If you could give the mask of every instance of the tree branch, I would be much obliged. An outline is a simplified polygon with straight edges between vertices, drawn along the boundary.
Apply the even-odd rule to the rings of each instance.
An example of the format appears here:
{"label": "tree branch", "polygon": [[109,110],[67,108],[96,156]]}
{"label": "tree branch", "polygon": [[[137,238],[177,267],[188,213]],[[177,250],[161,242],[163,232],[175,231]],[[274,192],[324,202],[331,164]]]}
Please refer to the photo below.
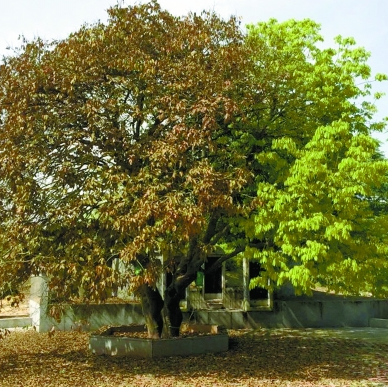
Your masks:
{"label": "tree branch", "polygon": [[230,225],[226,225],[222,230],[213,236],[209,243],[212,243],[210,244],[214,245],[224,236],[228,233],[230,229]]}
{"label": "tree branch", "polygon": [[210,242],[214,235],[216,235],[216,229],[217,223],[219,219],[219,215],[218,214],[217,216],[215,212],[213,212],[210,218],[207,229],[203,238],[203,242],[206,244],[210,243]]}
{"label": "tree branch", "polygon": [[222,255],[211,267],[206,270],[204,274],[207,275],[212,273],[222,265],[223,263],[224,262],[234,257],[245,250],[245,246],[240,246],[230,253],[225,255]]}

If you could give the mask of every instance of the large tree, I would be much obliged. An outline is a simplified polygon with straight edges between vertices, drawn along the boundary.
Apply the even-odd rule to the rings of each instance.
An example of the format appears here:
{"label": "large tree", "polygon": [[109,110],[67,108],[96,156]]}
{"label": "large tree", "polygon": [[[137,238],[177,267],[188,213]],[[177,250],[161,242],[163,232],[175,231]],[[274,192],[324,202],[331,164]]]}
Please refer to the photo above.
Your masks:
{"label": "large tree", "polygon": [[[275,288],[290,282],[298,293],[309,293],[318,281],[331,290],[354,294],[366,292],[386,297],[388,291],[387,282],[387,212],[383,211],[385,199],[384,191],[387,175],[387,160],[378,156],[378,142],[371,137],[372,130],[383,130],[385,122],[373,122],[375,108],[371,100],[382,97],[379,93],[371,95],[371,70],[367,63],[370,54],[364,49],[356,47],[353,39],[336,37],[337,49],[320,49],[319,25],[309,20],[297,22],[293,20],[283,23],[272,20],[255,26],[248,26],[247,43],[251,48],[255,63],[255,78],[268,94],[247,112],[250,124],[256,126],[249,138],[249,149],[255,174],[254,193],[261,202],[258,210],[239,220],[237,230],[244,229],[243,238],[247,247],[245,254],[251,259],[259,261],[263,269],[262,275],[251,282],[251,286],[271,286]],[[375,80],[380,81],[388,79],[384,74],[375,74]]]}
{"label": "large tree", "polygon": [[[174,280],[164,296],[171,327],[180,327],[182,318],[179,303],[181,293],[192,281],[225,227],[221,219],[236,212],[233,198],[250,177],[242,157],[218,146],[218,141],[236,111],[235,95],[244,72],[239,68],[244,58],[243,37],[234,18],[226,22],[211,13],[177,18],[162,10],[156,2],[140,6],[111,9],[109,23],[84,27],[64,41],[47,44],[39,40],[25,44],[18,55],[6,59],[1,69],[2,147],[1,171],[5,242],[1,276],[16,279],[31,273],[44,273],[48,276],[50,289],[59,300],[68,300],[81,287],[85,299],[104,300],[114,288],[128,284],[141,295],[150,336],[160,335],[162,328],[161,310],[164,302],[155,285],[162,271],[172,271]],[[111,260],[117,257],[128,264],[128,271],[122,275],[111,268]],[[178,334],[178,329],[172,328],[172,334]]]}
{"label": "large tree", "polygon": [[[38,40],[26,42],[14,56],[5,58],[0,69],[1,146],[0,157],[1,232],[0,283],[18,282],[32,274],[45,273],[58,303],[80,294],[84,299],[103,301],[119,286],[129,286],[140,295],[150,337],[160,337],[163,327],[162,310],[165,306],[171,335],[178,335],[182,317],[178,303],[183,290],[193,281],[209,255],[221,244],[226,252],[209,270],[242,253],[260,261],[266,272],[254,284],[279,284],[290,280],[298,290],[308,291],[317,280],[343,291],[344,275],[356,273],[354,262],[364,264],[369,276],[368,291],[385,289],[372,279],[385,271],[385,232],[378,232],[386,225],[385,215],[373,212],[368,198],[385,180],[387,161],[374,158],[377,144],[370,136],[371,129],[382,129],[382,124],[370,124],[374,107],[356,100],[367,96],[370,89],[357,86],[358,78],[367,81],[370,76],[366,51],[352,46],[352,41],[338,39],[339,49],[319,50],[319,26],[310,21],[279,23],[272,21],[253,26],[244,35],[236,18],[224,21],[212,13],[177,18],[162,10],[156,2],[138,6],[109,9],[109,23],[86,26],[62,41],[49,43]],[[170,272],[173,280],[162,296],[155,284],[163,272]],[[126,272],[115,271],[111,261],[117,257],[126,264]],[[352,285],[346,289],[353,292],[361,290]]]}

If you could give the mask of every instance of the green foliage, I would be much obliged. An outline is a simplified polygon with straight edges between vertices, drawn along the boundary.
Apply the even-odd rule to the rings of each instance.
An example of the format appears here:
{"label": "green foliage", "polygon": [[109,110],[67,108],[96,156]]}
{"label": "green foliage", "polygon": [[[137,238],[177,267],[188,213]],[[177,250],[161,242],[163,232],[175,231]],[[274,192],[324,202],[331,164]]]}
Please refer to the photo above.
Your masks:
{"label": "green foliage", "polygon": [[[364,49],[356,48],[353,39],[337,38],[338,48],[321,50],[315,44],[321,40],[317,25],[309,21],[279,23],[273,20],[249,27],[247,41],[254,46],[258,82],[271,84],[272,94],[262,101],[260,112],[251,111],[261,135],[255,150],[257,191],[260,204],[255,213],[240,222],[251,244],[249,255],[260,261],[265,270],[260,278],[253,279],[251,286],[266,286],[269,278],[274,287],[290,281],[298,293],[309,293],[318,281],[331,290],[344,293],[359,294],[363,292],[384,296],[388,295],[387,280],[387,213],[384,206],[385,196],[380,194],[386,185],[388,161],[376,156],[378,143],[370,135],[372,128],[384,127],[384,123],[370,123],[376,107],[361,100],[371,94],[368,81],[359,86],[358,79],[369,80],[371,72],[366,62],[369,55]],[[386,76],[379,74],[375,79],[384,80]]]}

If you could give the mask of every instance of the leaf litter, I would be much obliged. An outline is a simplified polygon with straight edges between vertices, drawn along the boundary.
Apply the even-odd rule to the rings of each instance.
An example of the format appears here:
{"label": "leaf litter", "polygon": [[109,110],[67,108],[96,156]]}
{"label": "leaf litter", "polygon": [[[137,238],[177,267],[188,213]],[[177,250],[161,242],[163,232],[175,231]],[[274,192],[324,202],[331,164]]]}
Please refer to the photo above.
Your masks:
{"label": "leaf litter", "polygon": [[336,386],[362,387],[369,386],[380,387],[388,385],[388,344],[378,343],[369,344],[358,340],[305,335],[303,330],[280,330],[260,329],[253,331],[228,331],[230,336],[230,351],[220,354],[210,354],[193,357],[173,357],[149,360],[145,359],[119,358],[93,355],[88,350],[89,333],[75,332],[64,332],[38,333],[33,330],[14,331],[0,342],[0,383],[2,387],[19,386],[92,387],[117,387],[132,386],[136,387],[171,386],[177,387],[238,386],[242,387],[273,386],[307,387]]}

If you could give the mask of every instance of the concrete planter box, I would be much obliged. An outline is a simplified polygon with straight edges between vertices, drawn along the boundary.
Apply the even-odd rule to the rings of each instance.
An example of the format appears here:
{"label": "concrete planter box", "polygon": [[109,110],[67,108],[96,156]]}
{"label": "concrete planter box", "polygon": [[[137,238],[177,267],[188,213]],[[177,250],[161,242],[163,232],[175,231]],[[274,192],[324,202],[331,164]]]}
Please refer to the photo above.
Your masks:
{"label": "concrete planter box", "polygon": [[224,352],[228,350],[229,339],[227,333],[219,333],[217,326],[200,325],[197,327],[192,325],[188,331],[202,333],[214,333],[212,334],[203,336],[183,337],[164,339],[154,339],[118,336],[113,336],[115,332],[145,332],[144,326],[131,326],[111,327],[101,333],[91,335],[89,341],[89,348],[95,354],[99,355],[126,356],[140,358],[150,358],[176,356],[186,356],[210,353]]}

